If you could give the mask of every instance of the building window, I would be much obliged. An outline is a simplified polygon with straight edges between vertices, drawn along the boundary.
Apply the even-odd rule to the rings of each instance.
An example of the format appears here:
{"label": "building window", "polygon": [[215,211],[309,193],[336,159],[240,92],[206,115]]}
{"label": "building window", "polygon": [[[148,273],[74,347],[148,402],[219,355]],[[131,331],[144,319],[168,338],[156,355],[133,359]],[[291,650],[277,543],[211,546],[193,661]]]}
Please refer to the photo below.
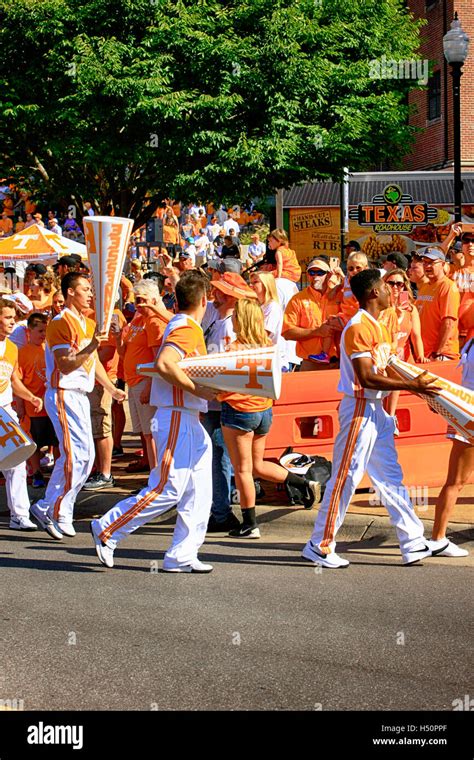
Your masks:
{"label": "building window", "polygon": [[430,10],[435,6],[437,5],[438,1],[439,0],[425,0],[425,8],[426,10]]}
{"label": "building window", "polygon": [[437,70],[428,81],[428,120],[431,121],[441,117],[441,71]]}

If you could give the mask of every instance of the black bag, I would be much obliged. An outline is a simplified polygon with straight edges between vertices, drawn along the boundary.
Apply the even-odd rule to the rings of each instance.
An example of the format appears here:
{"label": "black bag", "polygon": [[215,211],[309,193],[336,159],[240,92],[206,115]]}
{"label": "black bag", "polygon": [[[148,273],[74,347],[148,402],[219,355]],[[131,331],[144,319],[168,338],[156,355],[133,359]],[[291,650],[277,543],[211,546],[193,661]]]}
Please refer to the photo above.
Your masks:
{"label": "black bag", "polygon": [[[332,462],[323,457],[316,455],[312,455],[308,457],[312,462],[305,474],[304,478],[321,483],[321,499],[323,497],[326,485],[331,476],[332,468]],[[285,483],[285,489],[291,506],[303,505],[302,492],[295,487]],[[284,454],[292,453],[292,448],[288,447]]]}

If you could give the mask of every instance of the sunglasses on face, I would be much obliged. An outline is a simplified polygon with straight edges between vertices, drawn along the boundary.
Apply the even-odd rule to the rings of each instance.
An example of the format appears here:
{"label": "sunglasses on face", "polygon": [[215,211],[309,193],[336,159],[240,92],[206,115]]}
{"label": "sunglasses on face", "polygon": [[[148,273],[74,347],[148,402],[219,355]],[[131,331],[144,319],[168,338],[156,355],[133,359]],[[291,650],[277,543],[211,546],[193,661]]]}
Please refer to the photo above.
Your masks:
{"label": "sunglasses on face", "polygon": [[391,281],[387,280],[386,283],[388,285],[393,288],[394,287],[402,287],[404,286],[404,282],[402,281]]}
{"label": "sunglasses on face", "polygon": [[308,271],[307,269],[307,274],[312,277],[315,276],[323,276],[327,274],[327,272],[323,270],[317,269],[309,269]]}

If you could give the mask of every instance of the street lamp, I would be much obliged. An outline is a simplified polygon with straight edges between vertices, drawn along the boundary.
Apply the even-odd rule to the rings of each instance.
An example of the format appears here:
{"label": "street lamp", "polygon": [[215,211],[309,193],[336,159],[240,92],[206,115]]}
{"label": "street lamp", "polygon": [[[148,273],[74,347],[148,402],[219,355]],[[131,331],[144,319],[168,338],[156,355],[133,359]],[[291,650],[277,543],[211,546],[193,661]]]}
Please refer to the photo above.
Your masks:
{"label": "street lamp", "polygon": [[454,146],[454,210],[455,222],[460,222],[462,217],[462,191],[463,187],[461,177],[461,122],[460,99],[460,81],[462,74],[462,67],[468,55],[469,38],[462,28],[456,11],[449,31],[443,38],[443,46],[445,58],[451,66],[451,74],[453,78],[453,124]]}

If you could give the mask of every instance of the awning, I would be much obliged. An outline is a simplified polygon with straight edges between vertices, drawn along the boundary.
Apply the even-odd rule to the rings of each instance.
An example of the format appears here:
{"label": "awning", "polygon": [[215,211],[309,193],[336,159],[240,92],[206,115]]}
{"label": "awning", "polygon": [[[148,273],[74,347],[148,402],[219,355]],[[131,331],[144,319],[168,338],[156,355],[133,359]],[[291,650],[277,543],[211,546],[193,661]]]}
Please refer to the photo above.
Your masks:
{"label": "awning", "polygon": [[[349,205],[355,205],[368,202],[376,195],[381,193],[387,184],[393,183],[401,185],[406,193],[412,196],[415,201],[425,201],[431,205],[440,205],[453,206],[454,202],[453,177],[453,172],[383,172],[385,173],[355,173],[349,176]],[[287,208],[335,206],[340,205],[340,187],[338,183],[322,181],[296,186],[284,191],[283,198],[283,206]],[[474,204],[474,172],[466,172],[462,175],[463,185],[462,202],[469,205]]]}

